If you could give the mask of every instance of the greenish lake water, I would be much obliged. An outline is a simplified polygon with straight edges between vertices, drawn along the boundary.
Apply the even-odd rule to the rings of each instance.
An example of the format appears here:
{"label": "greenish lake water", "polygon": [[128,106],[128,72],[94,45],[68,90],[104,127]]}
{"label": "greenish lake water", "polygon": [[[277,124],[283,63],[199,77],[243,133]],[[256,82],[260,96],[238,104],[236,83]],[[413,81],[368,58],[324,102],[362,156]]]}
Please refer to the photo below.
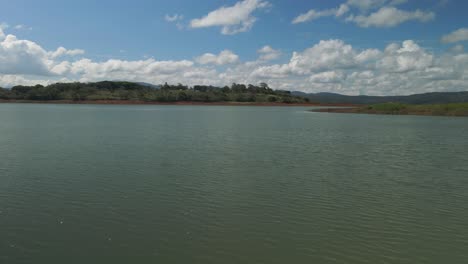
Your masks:
{"label": "greenish lake water", "polygon": [[371,263],[468,263],[468,118],[337,114],[309,112],[303,107],[148,106],[0,104],[0,263],[32,263],[37,264],[70,263]]}

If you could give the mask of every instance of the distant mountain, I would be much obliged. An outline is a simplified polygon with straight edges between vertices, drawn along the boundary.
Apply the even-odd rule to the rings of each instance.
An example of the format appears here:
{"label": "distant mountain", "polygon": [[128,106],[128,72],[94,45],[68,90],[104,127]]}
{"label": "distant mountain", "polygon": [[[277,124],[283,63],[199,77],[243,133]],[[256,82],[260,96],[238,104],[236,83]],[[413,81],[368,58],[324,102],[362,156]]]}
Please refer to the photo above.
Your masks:
{"label": "distant mountain", "polygon": [[142,82],[136,82],[137,84],[148,87],[156,89],[160,89],[162,85],[155,85],[150,83]]}
{"label": "distant mountain", "polygon": [[373,104],[390,102],[394,102],[412,104],[433,104],[456,103],[468,102],[468,91],[464,92],[438,92],[418,94],[403,96],[350,96],[332,93],[306,93],[295,91],[291,93],[293,95],[307,98],[313,103],[336,104]]}

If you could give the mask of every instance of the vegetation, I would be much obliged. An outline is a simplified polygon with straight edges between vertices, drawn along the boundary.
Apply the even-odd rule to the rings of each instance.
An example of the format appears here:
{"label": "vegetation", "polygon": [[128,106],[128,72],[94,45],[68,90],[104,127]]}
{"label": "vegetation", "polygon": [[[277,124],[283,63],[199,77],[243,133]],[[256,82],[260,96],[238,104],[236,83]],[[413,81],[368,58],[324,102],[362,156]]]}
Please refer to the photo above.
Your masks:
{"label": "vegetation", "polygon": [[417,115],[432,115],[455,116],[468,116],[468,103],[460,103],[438,104],[416,105],[397,103],[384,103],[382,104],[376,104],[363,107],[357,109],[357,112],[369,113],[382,114],[398,114],[402,115],[406,114]]}
{"label": "vegetation", "polygon": [[460,103],[438,104],[421,104],[417,105],[397,103],[384,103],[380,104],[376,104],[365,106],[353,108],[324,108],[313,110],[312,111],[324,112],[347,113],[381,114],[402,115],[423,115],[446,116],[468,116],[468,103]]}
{"label": "vegetation", "polygon": [[308,99],[292,95],[289,91],[273,90],[265,83],[257,85],[247,85],[234,83],[230,86],[220,87],[200,85],[196,85],[192,87],[180,84],[174,85],[165,84],[157,88],[138,83],[128,82],[102,81],[104,82],[86,83],[57,83],[46,86],[39,85],[31,86],[15,86],[10,89],[6,89],[0,88],[0,99],[7,100],[38,100],[42,101],[59,100],[82,101],[113,100],[160,102],[259,102],[270,103],[274,102],[283,103],[303,103],[308,102]]}
{"label": "vegetation", "polygon": [[387,103],[390,102],[408,104],[436,104],[459,103],[468,103],[468,91],[463,92],[437,92],[418,94],[403,96],[366,96],[362,95],[358,96],[352,96],[330,93],[322,93],[308,94],[300,92],[293,92],[293,95],[301,96],[307,98],[312,102],[324,104],[346,104],[363,105]]}

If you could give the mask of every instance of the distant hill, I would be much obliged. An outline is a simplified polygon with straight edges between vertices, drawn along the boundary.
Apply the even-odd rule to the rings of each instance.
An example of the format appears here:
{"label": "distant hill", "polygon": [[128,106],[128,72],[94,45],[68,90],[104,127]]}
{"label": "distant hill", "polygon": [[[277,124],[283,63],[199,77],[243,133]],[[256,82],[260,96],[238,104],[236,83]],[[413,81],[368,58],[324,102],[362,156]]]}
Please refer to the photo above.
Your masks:
{"label": "distant hill", "polygon": [[167,103],[174,102],[227,102],[250,103],[283,103],[287,104],[300,103],[308,103],[308,98],[293,96],[289,91],[275,90],[269,88],[267,84],[259,84],[258,86],[250,84],[234,84],[230,87],[226,86],[222,87],[209,86],[205,85],[195,85],[191,87],[182,84],[172,85],[166,83],[161,86],[154,85],[146,83],[139,83],[120,81],[102,81],[98,82],[80,83],[81,82],[66,83],[56,83],[45,86],[41,85],[28,86],[20,85],[14,86],[10,89],[0,88],[0,100],[13,101],[58,101],[62,100],[77,101],[129,101],[152,102],[163,102]]}
{"label": "distant hill", "polygon": [[332,93],[305,93],[296,91],[291,93],[293,95],[308,98],[312,103],[335,104],[372,104],[392,102],[410,104],[435,104],[458,103],[468,102],[468,92],[438,92],[418,94],[403,96],[350,96]]}
{"label": "distant hill", "polygon": [[150,83],[142,82],[136,82],[137,84],[148,87],[156,89],[160,89],[162,85],[155,85]]}

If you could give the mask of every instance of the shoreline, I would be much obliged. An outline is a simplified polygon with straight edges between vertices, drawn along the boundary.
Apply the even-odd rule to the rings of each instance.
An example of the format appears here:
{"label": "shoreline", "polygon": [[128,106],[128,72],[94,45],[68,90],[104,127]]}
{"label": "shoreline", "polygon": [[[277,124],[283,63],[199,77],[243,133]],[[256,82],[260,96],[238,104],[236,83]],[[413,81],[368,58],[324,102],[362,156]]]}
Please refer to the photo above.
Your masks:
{"label": "shoreline", "polygon": [[145,101],[123,100],[85,100],[81,101],[65,100],[10,100],[0,99],[0,103],[22,103],[26,104],[30,103],[43,104],[85,104],[108,105],[170,105],[191,106],[189,105],[198,106],[293,106],[316,107],[330,107],[334,106],[339,107],[351,107],[355,105],[343,104],[329,104],[307,103],[292,103],[270,102],[191,102],[187,101],[171,102],[159,102]]}
{"label": "shoreline", "polygon": [[402,112],[388,112],[378,111],[372,110],[366,111],[361,108],[357,107],[348,107],[344,108],[328,108],[314,109],[308,110],[312,112],[330,113],[353,114],[357,114],[380,115],[394,115],[405,116],[409,115],[418,116],[432,116],[453,117],[468,117],[468,114],[459,114],[443,113],[423,112],[412,111]]}

